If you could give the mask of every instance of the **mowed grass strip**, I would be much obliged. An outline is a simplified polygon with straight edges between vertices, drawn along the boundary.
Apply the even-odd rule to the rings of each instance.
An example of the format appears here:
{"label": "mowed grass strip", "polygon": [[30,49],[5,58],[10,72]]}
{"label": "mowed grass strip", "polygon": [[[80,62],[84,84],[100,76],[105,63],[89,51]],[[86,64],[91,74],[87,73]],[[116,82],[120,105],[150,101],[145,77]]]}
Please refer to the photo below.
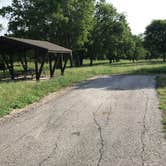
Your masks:
{"label": "mowed grass strip", "polygon": [[166,75],[162,75],[158,77],[157,80],[157,90],[159,95],[160,101],[160,108],[163,112],[163,119],[164,131],[166,134]]}
{"label": "mowed grass strip", "polygon": [[56,77],[52,79],[38,82],[34,81],[30,81],[10,82],[0,82],[0,117],[1,117],[10,113],[13,109],[17,109],[22,108],[29,104],[33,103],[40,100],[43,97],[47,95],[52,92],[55,92],[62,88],[69,86],[70,86],[75,83],[78,83],[89,78],[93,76],[100,75],[109,74],[107,75],[118,74],[157,74],[166,73],[166,64],[161,62],[160,60],[158,61],[139,61],[135,63],[134,63],[127,61],[123,61],[118,63],[112,64],[107,63],[105,62],[101,64],[100,63],[99,61],[95,62],[95,65],[91,67],[86,65],[82,67],[78,68],[68,68],[65,73],[65,76],[61,77],[59,72],[56,73]]}

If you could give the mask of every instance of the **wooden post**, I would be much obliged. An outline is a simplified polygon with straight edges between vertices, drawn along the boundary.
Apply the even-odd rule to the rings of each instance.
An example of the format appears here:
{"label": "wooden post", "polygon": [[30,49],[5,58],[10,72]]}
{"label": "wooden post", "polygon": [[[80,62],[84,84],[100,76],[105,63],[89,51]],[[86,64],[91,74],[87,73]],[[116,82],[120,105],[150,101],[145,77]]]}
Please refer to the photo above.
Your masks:
{"label": "wooden post", "polygon": [[52,68],[52,58],[50,54],[49,56],[49,63],[50,75],[51,79],[53,77]]}
{"label": "wooden post", "polygon": [[61,75],[63,76],[64,75],[63,66],[63,54],[58,55],[60,56],[60,63]]}
{"label": "wooden post", "polygon": [[24,64],[25,68],[25,73],[27,76],[28,66],[26,53],[26,50],[24,48],[24,56],[25,66]]}
{"label": "wooden post", "polygon": [[65,57],[62,53],[61,59],[60,57],[61,65],[61,75],[64,75],[64,71],[65,71],[68,60],[69,59],[67,55]]}
{"label": "wooden post", "polygon": [[45,61],[46,52],[43,53],[42,51],[43,54],[42,57],[42,60],[40,68],[39,68],[38,64],[39,60],[38,62],[39,58],[39,53],[38,55],[39,51],[39,50],[36,49],[35,52],[35,68],[36,76],[36,80],[39,81],[41,76],[42,71]]}
{"label": "wooden post", "polygon": [[23,59],[21,54],[20,57],[19,57],[21,62],[22,68],[23,66],[24,74],[25,79],[26,78],[28,71],[28,65],[27,60],[26,51],[24,47],[23,57]]}
{"label": "wooden post", "polygon": [[45,58],[46,54],[45,54],[43,55],[42,56],[42,60],[41,65],[38,72],[39,79],[40,79],[43,68],[45,62]]}
{"label": "wooden post", "polygon": [[[53,57],[52,59],[53,54],[52,57],[50,54],[49,56],[49,63],[50,73],[50,77],[51,79],[54,75],[54,72],[55,70],[53,66],[52,65],[52,61]],[[55,61],[55,63],[56,63],[56,62]]]}
{"label": "wooden post", "polygon": [[10,69],[11,79],[14,80],[15,79],[14,70],[14,64],[12,55],[8,55],[10,56],[10,67],[9,71]]}
{"label": "wooden post", "polygon": [[39,79],[38,68],[38,50],[36,48],[35,53],[35,70],[36,76],[36,80],[39,81],[40,77]]}
{"label": "wooden post", "polygon": [[6,57],[7,55],[3,54],[2,57],[7,67],[7,69],[8,69],[12,80],[16,79],[15,78],[14,71],[14,64],[12,55],[8,55],[8,57],[7,59]]}
{"label": "wooden post", "polygon": [[69,58],[66,56],[64,59],[64,61],[63,72],[63,74],[66,68],[67,63]]}
{"label": "wooden post", "polygon": [[54,63],[52,71],[53,73],[53,77],[55,72],[55,71],[58,65],[58,55],[56,53],[54,56]]}
{"label": "wooden post", "polygon": [[70,59],[69,57],[70,61],[70,66],[72,69],[73,65],[73,57],[71,52],[70,55]]}

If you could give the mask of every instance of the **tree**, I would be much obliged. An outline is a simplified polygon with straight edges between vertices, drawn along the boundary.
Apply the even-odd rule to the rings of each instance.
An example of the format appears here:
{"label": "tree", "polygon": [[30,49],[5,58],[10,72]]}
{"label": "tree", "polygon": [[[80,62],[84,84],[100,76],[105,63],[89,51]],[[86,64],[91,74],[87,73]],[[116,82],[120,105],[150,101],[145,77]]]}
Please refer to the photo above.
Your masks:
{"label": "tree", "polygon": [[55,40],[71,48],[82,47],[87,39],[88,34],[91,27],[92,18],[94,10],[94,0],[64,0],[60,1],[56,0],[55,1],[51,0],[13,0],[12,5],[7,7],[2,8],[0,11],[3,16],[7,16],[9,19],[9,33],[10,33],[16,36],[23,37],[27,37],[40,39]]}
{"label": "tree", "polygon": [[0,24],[0,32],[2,29],[2,24]]}
{"label": "tree", "polygon": [[[54,1],[47,3],[49,1],[39,0],[13,0],[11,6],[3,7],[0,11],[1,15],[5,17],[5,16],[9,18],[8,30],[9,34],[13,35],[17,37],[22,37],[36,39],[47,39],[49,38],[49,34],[50,28],[52,22],[49,21],[50,17],[49,17],[51,13],[55,10],[55,3]],[[59,5],[56,2],[57,6]]]}
{"label": "tree", "polygon": [[140,35],[133,35],[132,37],[133,43],[131,47],[132,53],[130,55],[130,61],[131,59],[134,63],[136,61],[134,60],[142,59],[146,57],[147,52],[144,47],[144,40],[142,36]]}
{"label": "tree", "polygon": [[112,42],[113,26],[117,19],[117,14],[116,10],[112,5],[107,3],[103,0],[97,2],[95,9],[94,22],[95,22],[93,31],[92,31],[90,43],[89,46],[90,44],[91,56],[90,54],[91,63],[91,65],[96,56],[97,57],[102,56],[102,57],[106,56],[106,55],[108,51],[108,47],[110,47],[110,43]]}
{"label": "tree", "polygon": [[93,20],[94,6],[95,0],[53,0],[13,0],[12,5],[1,9],[0,12],[3,16],[7,16],[9,19],[9,33],[13,35],[18,37],[22,37],[34,39],[47,40],[63,45],[69,48],[73,49],[74,52],[80,50],[84,45],[86,41],[87,43],[89,32],[93,25]]}
{"label": "tree", "polygon": [[82,63],[83,53],[85,51],[84,48],[85,43],[87,43],[89,39],[88,40],[89,32],[92,30],[93,26],[93,22],[94,6],[95,0],[67,0],[69,1],[64,1],[64,3],[62,5],[63,12],[66,19],[66,21],[65,22],[61,22],[61,24],[57,23],[56,27],[57,25],[59,28],[57,29],[58,39],[67,47],[72,48],[74,55],[75,63],[78,67]]}
{"label": "tree", "polygon": [[145,46],[149,51],[149,52],[153,53],[155,52],[160,54],[161,55],[162,55],[164,63],[166,60],[166,43],[165,45],[166,41],[166,20],[155,20],[148,26],[147,27],[145,33]]}
{"label": "tree", "polygon": [[100,0],[102,1],[97,2],[95,10],[94,21],[94,28],[92,32],[91,31],[91,36],[88,45],[88,53],[90,57],[90,62],[91,66],[93,63],[93,59],[98,58],[96,57],[102,58],[108,58],[111,64],[114,60],[119,61],[121,55],[123,54],[127,47],[125,49],[124,45],[127,44],[130,39],[132,35],[124,14],[118,13],[115,7],[111,4],[106,2],[105,0]]}
{"label": "tree", "polygon": [[115,47],[116,55],[113,59],[114,60],[119,61],[121,57],[122,58],[127,58],[125,57],[129,56],[131,57],[133,53],[134,43],[132,36],[131,30],[128,25],[125,15],[121,14],[120,13],[120,18],[117,24],[117,28],[120,28],[119,33],[117,33],[115,34],[115,38],[114,43],[116,43]]}

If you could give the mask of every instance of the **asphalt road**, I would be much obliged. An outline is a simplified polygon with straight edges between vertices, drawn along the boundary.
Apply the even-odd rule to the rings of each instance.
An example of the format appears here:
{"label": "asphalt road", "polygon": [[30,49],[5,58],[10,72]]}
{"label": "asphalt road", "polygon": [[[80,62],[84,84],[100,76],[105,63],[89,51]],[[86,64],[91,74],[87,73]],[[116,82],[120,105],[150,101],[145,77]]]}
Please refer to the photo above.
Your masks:
{"label": "asphalt road", "polygon": [[0,121],[0,166],[166,166],[166,142],[162,131],[161,116],[161,112],[158,108],[158,98],[155,89],[155,76],[143,76],[105,76],[94,79],[75,86],[73,90],[69,91],[57,98],[53,96],[45,103],[29,109],[11,118]]}

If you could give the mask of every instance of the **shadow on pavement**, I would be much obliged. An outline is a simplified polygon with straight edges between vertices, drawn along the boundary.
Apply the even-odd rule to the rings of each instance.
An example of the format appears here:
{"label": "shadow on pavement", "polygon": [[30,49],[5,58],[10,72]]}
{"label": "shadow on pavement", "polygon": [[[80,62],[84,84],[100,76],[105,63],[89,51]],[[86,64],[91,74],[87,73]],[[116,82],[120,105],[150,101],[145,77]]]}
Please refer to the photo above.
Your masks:
{"label": "shadow on pavement", "polygon": [[76,86],[76,89],[97,89],[114,90],[132,90],[149,89],[155,89],[156,83],[155,78],[157,77],[155,76],[137,75],[118,75],[114,76],[102,76],[102,77],[87,81]]}

